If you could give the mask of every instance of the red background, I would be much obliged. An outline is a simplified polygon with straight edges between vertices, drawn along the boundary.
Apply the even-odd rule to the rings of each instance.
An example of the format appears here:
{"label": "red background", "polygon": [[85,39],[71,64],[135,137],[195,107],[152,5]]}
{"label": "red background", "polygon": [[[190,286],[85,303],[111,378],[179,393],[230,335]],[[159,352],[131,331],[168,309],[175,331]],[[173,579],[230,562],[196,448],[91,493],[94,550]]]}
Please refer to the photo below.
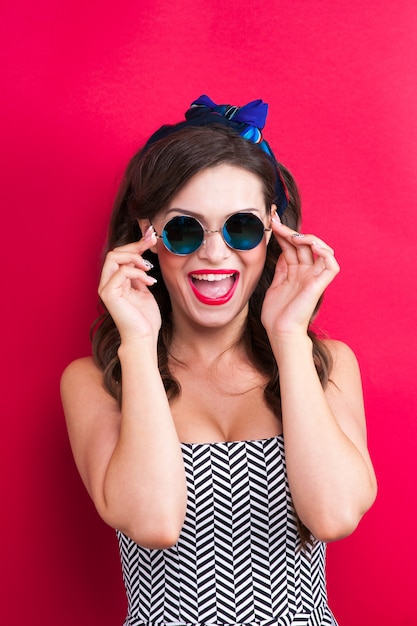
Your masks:
{"label": "red background", "polygon": [[123,621],[126,606],[114,533],[100,521],[79,479],[69,450],[58,390],[60,372],[71,359],[89,353],[88,327],[96,314],[96,288],[101,250],[112,200],[126,162],[138,145],[162,122],[179,120],[190,101],[204,92],[219,102],[242,103],[260,97],[271,105],[266,135],[278,156],[295,174],[304,198],[305,230],[316,232],[334,246],[343,270],[327,294],[320,320],[325,330],[354,347],[362,367],[368,420],[369,442],[379,481],[379,498],[354,535],[329,547],[329,593],[331,605],[342,626],[417,625],[414,597],[416,577],[416,351],[415,318],[417,279],[415,258],[417,181],[417,6],[414,0],[295,0],[289,1],[253,0],[249,3],[191,0],[170,3],[159,0],[80,1],[22,0],[0,10],[1,76],[2,312],[2,362],[5,399],[2,411],[1,622],[8,625],[115,626]]}

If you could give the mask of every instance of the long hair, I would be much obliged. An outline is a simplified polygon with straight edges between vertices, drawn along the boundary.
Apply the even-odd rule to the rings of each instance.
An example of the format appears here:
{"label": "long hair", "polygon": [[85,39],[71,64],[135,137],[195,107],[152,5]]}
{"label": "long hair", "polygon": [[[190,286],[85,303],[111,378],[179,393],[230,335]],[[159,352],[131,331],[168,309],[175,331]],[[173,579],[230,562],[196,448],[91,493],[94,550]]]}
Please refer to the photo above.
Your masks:
{"label": "long hair", "polygon": [[[116,198],[110,223],[106,251],[138,240],[142,235],[138,222],[139,218],[152,220],[157,213],[165,208],[176,193],[196,174],[204,169],[223,164],[234,165],[254,174],[262,181],[267,212],[275,201],[277,169],[286,186],[288,193],[288,205],[281,221],[291,228],[298,230],[301,223],[301,201],[294,178],[286,168],[273,162],[258,146],[241,137],[234,131],[221,125],[215,125],[185,128],[159,140],[135,154],[128,165]],[[265,294],[273,279],[275,268],[281,249],[273,235],[268,243],[265,263],[261,277],[250,299],[248,316],[241,340],[253,365],[268,381],[264,389],[265,400],[276,416],[282,418],[278,368],[265,330],[261,322],[261,310]],[[103,370],[105,388],[121,403],[121,369],[117,352],[120,344],[120,335],[109,313],[102,303],[103,311],[92,327],[93,353],[96,363]],[[152,290],[161,311],[162,324],[158,340],[158,356],[159,368],[168,399],[172,400],[181,393],[180,385],[170,372],[168,360],[173,330],[171,322],[171,303],[160,269],[158,257],[148,250],[142,255],[154,264],[153,276],[158,280]],[[331,358],[323,343],[310,328],[314,363],[323,387],[327,384],[331,367]],[[302,539],[308,537],[308,531],[300,527]]]}

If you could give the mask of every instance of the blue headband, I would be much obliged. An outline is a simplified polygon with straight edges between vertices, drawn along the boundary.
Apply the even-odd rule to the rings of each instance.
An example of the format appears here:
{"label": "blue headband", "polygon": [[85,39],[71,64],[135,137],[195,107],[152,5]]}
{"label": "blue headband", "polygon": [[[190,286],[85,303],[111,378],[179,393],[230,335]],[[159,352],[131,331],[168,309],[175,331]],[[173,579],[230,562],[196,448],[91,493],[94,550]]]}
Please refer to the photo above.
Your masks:
{"label": "blue headband", "polygon": [[259,146],[274,164],[276,172],[276,196],[275,200],[278,214],[281,218],[288,204],[288,192],[278,167],[278,162],[268,144],[264,139],[261,132],[265,125],[269,105],[260,100],[255,100],[241,107],[229,105],[216,105],[207,95],[202,95],[193,102],[185,114],[186,121],[175,125],[165,125],[153,134],[145,145],[145,149],[154,142],[173,133],[185,127],[196,126],[207,126],[211,124],[220,123],[233,129],[243,138]]}

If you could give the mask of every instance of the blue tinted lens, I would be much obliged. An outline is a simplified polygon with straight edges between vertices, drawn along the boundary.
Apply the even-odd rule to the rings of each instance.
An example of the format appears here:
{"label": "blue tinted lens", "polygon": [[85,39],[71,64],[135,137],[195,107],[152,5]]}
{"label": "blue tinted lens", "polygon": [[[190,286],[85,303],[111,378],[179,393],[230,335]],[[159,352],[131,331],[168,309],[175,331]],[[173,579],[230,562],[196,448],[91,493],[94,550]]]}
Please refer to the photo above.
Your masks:
{"label": "blue tinted lens", "polygon": [[165,226],[162,232],[162,240],[169,251],[179,255],[186,255],[194,252],[201,246],[204,236],[204,231],[200,223],[194,218],[187,216],[176,216],[169,221]]}
{"label": "blue tinted lens", "polygon": [[222,232],[225,242],[232,248],[238,250],[249,250],[255,248],[262,240],[264,232],[264,226],[261,220],[253,214],[249,213],[237,213],[228,218],[223,227]]}

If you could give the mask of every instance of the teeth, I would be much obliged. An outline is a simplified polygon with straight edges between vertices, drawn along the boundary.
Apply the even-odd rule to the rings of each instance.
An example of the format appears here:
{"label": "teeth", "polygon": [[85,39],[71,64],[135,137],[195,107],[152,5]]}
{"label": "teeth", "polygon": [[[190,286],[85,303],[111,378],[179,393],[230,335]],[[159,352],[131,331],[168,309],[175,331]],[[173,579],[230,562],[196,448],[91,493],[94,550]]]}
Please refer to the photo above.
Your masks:
{"label": "teeth", "polygon": [[233,276],[233,272],[228,274],[192,274],[192,278],[198,280],[205,280],[211,282],[216,281],[220,281]]}

